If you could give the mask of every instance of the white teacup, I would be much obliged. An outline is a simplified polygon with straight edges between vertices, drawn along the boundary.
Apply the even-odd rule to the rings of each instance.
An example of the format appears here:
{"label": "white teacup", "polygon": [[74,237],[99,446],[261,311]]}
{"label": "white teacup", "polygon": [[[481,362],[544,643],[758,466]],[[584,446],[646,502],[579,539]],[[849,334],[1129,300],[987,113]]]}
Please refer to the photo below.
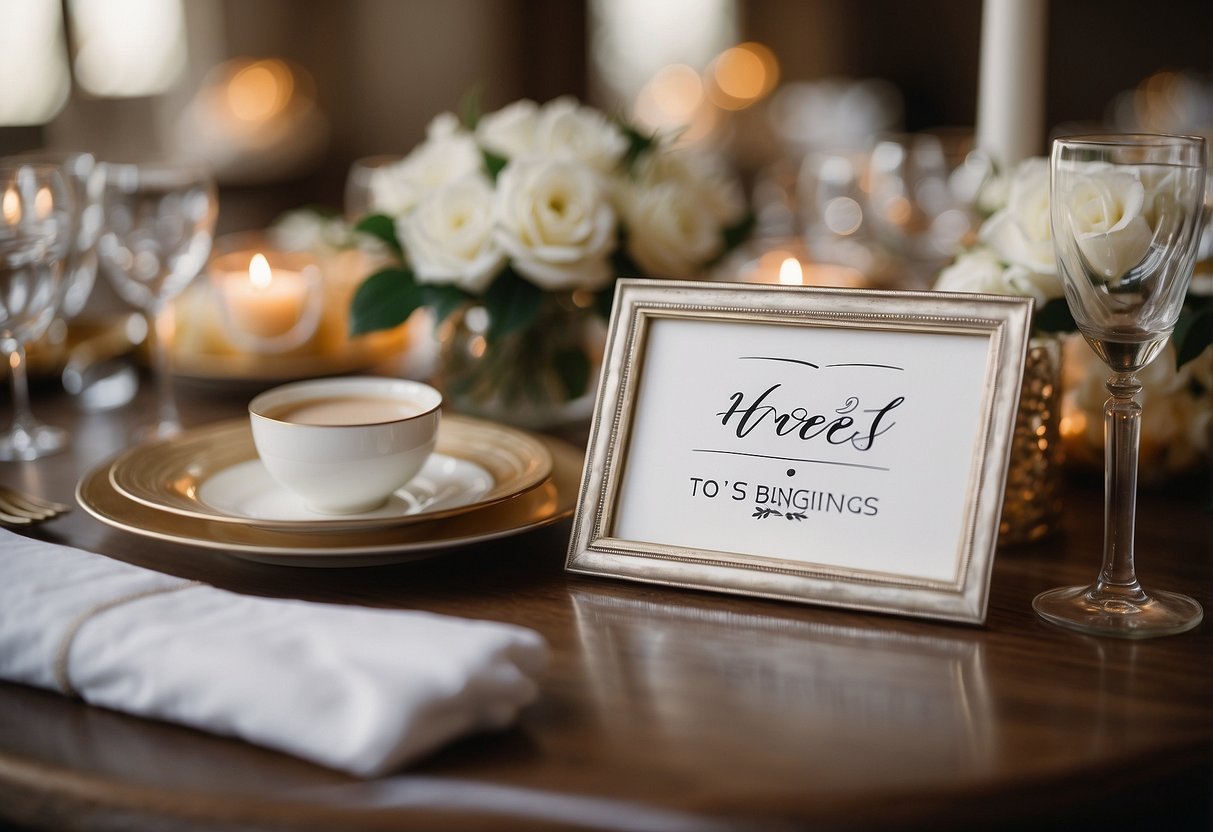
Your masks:
{"label": "white teacup", "polygon": [[401,379],[370,377],[346,377],[295,382],[258,394],[249,404],[252,434],[259,457],[276,483],[302,498],[307,506],[318,513],[336,515],[355,514],[377,508],[418,473],[435,446],[442,396],[437,390],[423,383]]}

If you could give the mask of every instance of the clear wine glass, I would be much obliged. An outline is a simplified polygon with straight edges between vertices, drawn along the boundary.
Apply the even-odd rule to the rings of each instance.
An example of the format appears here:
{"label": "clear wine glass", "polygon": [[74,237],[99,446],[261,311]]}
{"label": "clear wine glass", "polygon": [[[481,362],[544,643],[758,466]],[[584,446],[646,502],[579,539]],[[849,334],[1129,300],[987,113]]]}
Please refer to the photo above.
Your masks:
{"label": "clear wine glass", "polygon": [[1,162],[0,167],[0,348],[5,353],[12,383],[13,419],[9,431],[0,438],[0,460],[32,460],[65,448],[66,432],[35,421],[30,409],[24,344],[42,335],[54,316],[64,258],[70,246],[74,205],[70,189],[56,166],[21,162]]}
{"label": "clear wine glass", "polygon": [[152,337],[153,371],[158,390],[158,409],[156,421],[139,432],[140,438],[169,436],[182,429],[171,385],[168,363],[169,322],[164,314],[167,305],[202,271],[212,246],[217,210],[217,189],[211,171],[203,164],[173,162],[105,163],[103,200],[104,227],[97,248],[102,269],[119,295],[145,314]]}
{"label": "clear wine glass", "polygon": [[[81,313],[92,291],[97,268],[95,246],[101,227],[101,168],[93,155],[85,152],[35,150],[19,154],[14,161],[51,165],[58,169],[70,191],[73,202],[70,242],[62,265],[53,318],[34,338],[65,338],[66,322]],[[49,454],[66,448],[69,440],[67,432],[61,428],[45,424],[30,412],[23,418],[27,447],[36,449],[41,454]],[[13,377],[13,385],[27,386],[23,375]],[[14,398],[28,400],[28,390],[22,390]],[[54,336],[55,327],[60,327],[60,335]]]}
{"label": "clear wine glass", "polygon": [[1143,589],[1136,576],[1134,545],[1135,504],[1141,408],[1135,398],[1142,385],[1135,375],[1162,352],[1174,328],[1191,279],[1202,226],[1206,147],[1203,139],[1197,137],[1116,134],[1064,138],[1054,141],[1051,158],[1051,216],[1055,253],[1069,308],[1088,344],[1113,372],[1106,384],[1111,395],[1105,406],[1105,532],[1102,568],[1093,585],[1053,589],[1034,598],[1036,612],[1050,622],[1089,633],[1136,639],[1184,632],[1200,623],[1204,612],[1195,600],[1175,593]]}
{"label": "clear wine glass", "polygon": [[63,268],[56,317],[65,321],[77,317],[84,309],[94,286],[97,269],[96,244],[102,228],[102,209],[103,171],[101,163],[90,152],[41,149],[18,154],[20,160],[57,166],[72,192],[74,202],[72,240]]}

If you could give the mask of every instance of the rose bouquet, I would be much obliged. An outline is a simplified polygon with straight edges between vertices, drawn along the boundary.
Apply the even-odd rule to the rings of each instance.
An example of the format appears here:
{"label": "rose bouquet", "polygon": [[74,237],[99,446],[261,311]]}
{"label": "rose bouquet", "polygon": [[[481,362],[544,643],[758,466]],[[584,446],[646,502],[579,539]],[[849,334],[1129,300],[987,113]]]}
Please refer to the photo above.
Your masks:
{"label": "rose bouquet", "polygon": [[[1076,332],[1076,325],[1065,300],[1054,257],[1050,212],[1049,163],[1038,157],[1020,164],[1005,181],[986,192],[1005,198],[992,204],[993,211],[979,229],[977,244],[959,254],[953,264],[942,271],[934,288],[941,290],[1031,296],[1037,303],[1035,326],[1038,336]],[[1165,475],[1207,458],[1212,440],[1207,418],[1182,426],[1165,415],[1207,412],[1213,401],[1213,384],[1204,383],[1213,352],[1207,348],[1213,339],[1213,293],[1204,288],[1209,281],[1194,280],[1166,353],[1139,375],[1155,414],[1143,422],[1142,471],[1147,477],[1155,460]],[[1133,269],[1149,251],[1154,236],[1167,230],[1158,228],[1154,209],[1157,186],[1148,176],[1093,164],[1082,189],[1077,190],[1072,215],[1083,227],[1078,243],[1093,277],[1114,286],[1133,277]],[[1062,408],[1063,432],[1075,458],[1094,459],[1102,450],[1102,363],[1085,360],[1090,350],[1080,343],[1065,350],[1065,397]],[[1149,454],[1145,450],[1166,446],[1167,453]],[[1176,400],[1166,409],[1153,404],[1168,399]]]}
{"label": "rose bouquet", "polygon": [[739,182],[722,167],[659,136],[647,136],[567,97],[541,105],[524,100],[480,117],[438,116],[429,126],[426,139],[399,162],[376,170],[370,184],[373,213],[359,221],[357,228],[380,239],[394,261],[365,279],[354,296],[350,324],[354,334],[397,326],[419,308],[428,308],[439,323],[448,319],[438,379],[459,408],[523,422],[541,422],[544,403],[559,404],[587,395],[592,367],[602,348],[587,332],[589,318],[608,314],[616,277],[690,278],[745,238],[750,221]]}

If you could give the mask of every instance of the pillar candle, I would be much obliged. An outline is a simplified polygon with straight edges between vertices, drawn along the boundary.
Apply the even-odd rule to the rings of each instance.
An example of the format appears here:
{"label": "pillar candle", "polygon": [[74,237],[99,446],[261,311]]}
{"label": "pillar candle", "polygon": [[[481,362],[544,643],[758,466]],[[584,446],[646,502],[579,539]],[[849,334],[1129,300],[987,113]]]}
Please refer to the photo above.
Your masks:
{"label": "pillar candle", "polygon": [[229,273],[220,285],[233,324],[240,330],[250,335],[263,338],[282,335],[291,329],[301,318],[306,300],[307,288],[300,272],[283,269],[271,269],[263,255],[255,255],[247,272]]}
{"label": "pillar candle", "polygon": [[980,73],[977,127],[977,148],[990,156],[1000,170],[1008,170],[1022,160],[1043,153],[1045,43],[1047,0],[983,0]]}

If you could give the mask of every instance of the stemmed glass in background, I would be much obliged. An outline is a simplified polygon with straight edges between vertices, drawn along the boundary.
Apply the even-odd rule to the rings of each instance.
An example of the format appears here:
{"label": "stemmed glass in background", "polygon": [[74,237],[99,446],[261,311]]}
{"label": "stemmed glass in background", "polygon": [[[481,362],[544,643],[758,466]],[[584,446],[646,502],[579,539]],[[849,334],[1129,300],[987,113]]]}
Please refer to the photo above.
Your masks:
{"label": "stemmed glass in background", "polygon": [[1162,352],[1175,326],[1190,282],[1202,227],[1206,150],[1203,138],[1154,135],[1099,135],[1056,139],[1052,149],[1050,205],[1055,252],[1069,307],[1088,344],[1113,372],[1106,384],[1111,395],[1105,407],[1105,537],[1102,569],[1093,585],[1054,589],[1037,596],[1032,606],[1047,621],[1089,633],[1138,638],[1180,633],[1197,625],[1203,616],[1200,604],[1184,595],[1142,588],[1135,573],[1134,538],[1136,487],[1141,407],[1134,398],[1142,386],[1135,374]]}
{"label": "stemmed glass in background", "polygon": [[75,204],[71,245],[64,263],[56,315],[60,319],[69,320],[78,316],[84,309],[93,287],[97,270],[96,245],[103,223],[101,203],[103,184],[103,170],[101,164],[92,153],[77,151],[61,151],[44,149],[21,153],[18,158],[25,161],[56,166],[72,191]]}
{"label": "stemmed glass in background", "polygon": [[152,337],[153,371],[158,390],[158,409],[156,422],[141,431],[141,438],[169,436],[181,429],[168,369],[168,322],[163,314],[168,304],[201,272],[211,249],[217,212],[217,190],[210,170],[203,164],[164,162],[105,164],[103,201],[104,227],[97,247],[102,269],[120,296],[144,313]]}
{"label": "stemmed glass in background", "polygon": [[35,459],[63,448],[67,437],[62,430],[40,424],[40,430],[30,411],[24,345],[42,334],[54,317],[62,268],[71,241],[74,204],[70,189],[56,166],[19,162],[0,164],[0,347],[6,355],[12,381],[14,417],[9,431],[0,438],[0,459]]}
{"label": "stemmed glass in background", "polygon": [[[20,153],[13,161],[50,165],[56,167],[70,190],[73,203],[70,243],[63,261],[53,318],[33,337],[40,338],[54,326],[61,326],[66,333],[66,322],[82,312],[91,293],[95,280],[97,266],[95,246],[101,229],[101,205],[102,172],[100,165],[92,154],[84,152],[37,150]],[[30,412],[23,427],[28,435],[28,447],[36,448],[40,455],[52,453],[67,447],[68,433],[61,428],[44,424]],[[23,376],[13,378],[13,384],[27,386]],[[28,389],[19,394],[22,399],[28,399]]]}
{"label": "stemmed glass in background", "polygon": [[970,218],[955,198],[949,186],[950,171],[943,143],[939,136],[927,132],[904,135],[886,135],[879,138],[871,153],[867,175],[868,198],[874,229],[885,244],[906,262],[909,284],[927,285],[952,257],[970,228]]}

